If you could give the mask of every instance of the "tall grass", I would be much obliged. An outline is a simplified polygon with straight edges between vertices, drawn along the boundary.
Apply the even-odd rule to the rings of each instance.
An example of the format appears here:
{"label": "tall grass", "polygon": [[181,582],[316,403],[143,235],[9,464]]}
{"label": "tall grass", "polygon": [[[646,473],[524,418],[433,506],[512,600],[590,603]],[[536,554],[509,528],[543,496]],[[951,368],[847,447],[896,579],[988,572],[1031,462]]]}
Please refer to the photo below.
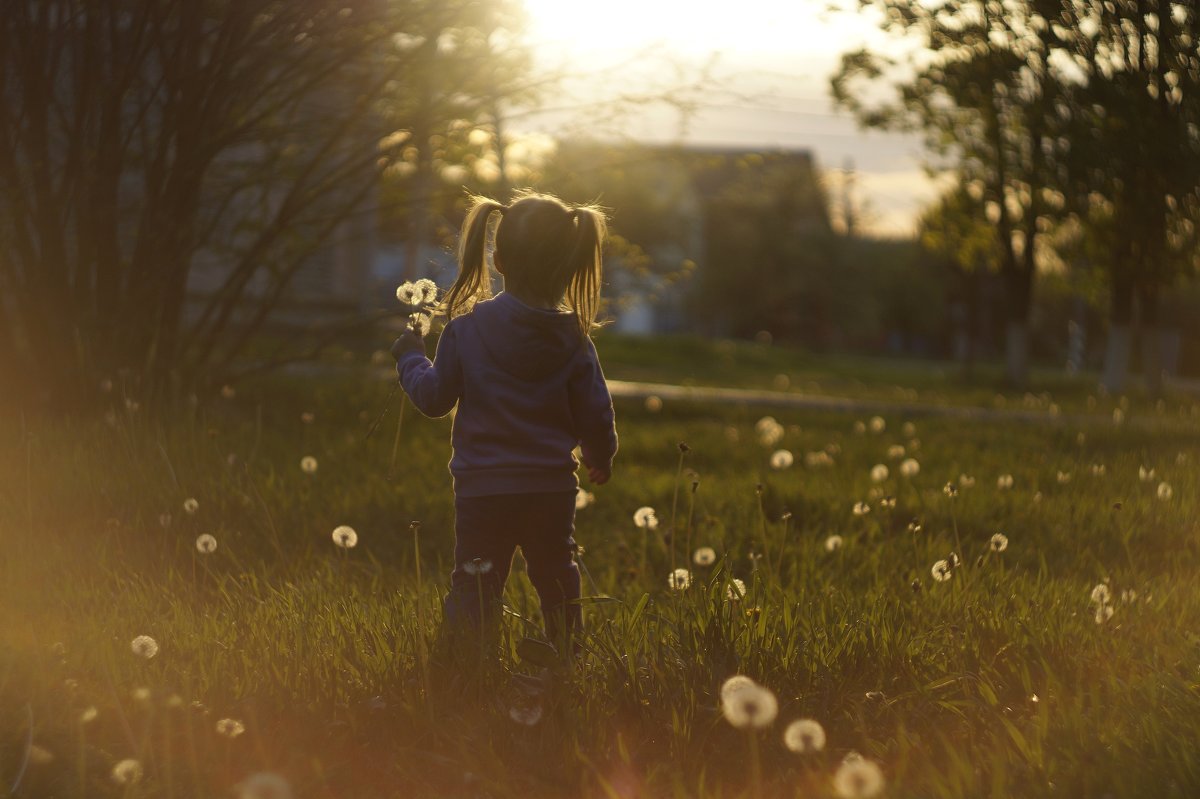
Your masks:
{"label": "tall grass", "polygon": [[[437,630],[453,545],[447,421],[407,418],[395,473],[389,478],[392,436],[363,438],[390,386],[326,380],[262,384],[212,408],[151,419],[114,401],[114,418],[5,419],[0,436],[0,785],[20,796],[198,796],[249,795],[257,771],[280,775],[298,796],[731,797],[755,794],[745,737],[721,718],[717,694],[725,677],[745,673],[779,696],[780,718],[756,739],[764,796],[833,796],[831,774],[851,749],[883,766],[890,796],[1188,796],[1200,791],[1200,641],[1199,430],[1186,414],[1131,413],[1124,425],[977,423],[915,418],[915,435],[903,436],[898,415],[883,432],[855,434],[853,415],[777,412],[785,438],[768,449],[755,441],[756,410],[669,405],[653,415],[634,403],[617,406],[622,445],[613,479],[576,518],[586,576],[584,655],[547,673],[517,656],[518,642],[541,628],[536,599],[518,558],[495,651],[449,647]],[[800,757],[783,747],[782,726],[800,716],[818,719],[829,734],[825,751]],[[685,591],[667,588],[684,543],[719,553]],[[638,530],[631,513],[644,504],[672,514],[670,528]],[[921,462],[919,475],[903,478],[886,452],[897,443]],[[1107,580],[1115,613],[1098,625],[1090,593]],[[114,764],[136,758],[144,774],[133,786],[113,782]],[[929,568],[954,550],[963,563],[947,582],[934,581]],[[358,531],[358,546],[339,550],[330,534],[341,523]],[[160,650],[148,660],[130,651],[137,635],[153,636]],[[780,446],[796,453],[795,466],[772,471],[767,459]],[[216,731],[220,719],[239,720],[246,732],[230,739]],[[829,451],[833,466],[806,467],[804,452]],[[194,542],[202,532],[216,536],[217,551],[201,555]],[[892,466],[888,480],[873,484],[869,470],[880,461]],[[1004,553],[988,550],[996,531],[1010,538]],[[734,577],[749,587],[741,599],[728,599]],[[320,463],[313,475],[298,465],[306,454]],[[1013,474],[1013,489],[997,488],[1000,474]],[[828,536],[841,535],[843,546],[827,552]]]}

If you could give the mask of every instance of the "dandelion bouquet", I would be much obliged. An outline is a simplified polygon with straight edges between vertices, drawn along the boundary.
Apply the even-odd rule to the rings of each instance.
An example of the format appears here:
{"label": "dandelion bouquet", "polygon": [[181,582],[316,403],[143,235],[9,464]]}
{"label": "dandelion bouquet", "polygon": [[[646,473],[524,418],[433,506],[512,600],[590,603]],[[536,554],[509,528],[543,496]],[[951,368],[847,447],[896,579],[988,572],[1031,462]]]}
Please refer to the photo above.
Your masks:
{"label": "dandelion bouquet", "polygon": [[[430,333],[434,319],[439,315],[438,302],[438,288],[435,282],[425,277],[416,281],[405,281],[398,286],[395,293],[401,307],[401,314],[406,317],[406,330],[423,339]],[[366,440],[370,439],[391,406],[392,401],[398,388],[396,383],[390,393],[383,409],[366,434]],[[396,435],[389,468],[389,472],[394,469],[403,418],[404,405],[402,400]]]}
{"label": "dandelion bouquet", "polygon": [[397,299],[403,307],[402,311],[408,318],[408,329],[423,338],[429,333],[434,319],[437,314],[438,287],[432,280],[424,278],[414,282],[407,281],[399,285],[396,290]]}

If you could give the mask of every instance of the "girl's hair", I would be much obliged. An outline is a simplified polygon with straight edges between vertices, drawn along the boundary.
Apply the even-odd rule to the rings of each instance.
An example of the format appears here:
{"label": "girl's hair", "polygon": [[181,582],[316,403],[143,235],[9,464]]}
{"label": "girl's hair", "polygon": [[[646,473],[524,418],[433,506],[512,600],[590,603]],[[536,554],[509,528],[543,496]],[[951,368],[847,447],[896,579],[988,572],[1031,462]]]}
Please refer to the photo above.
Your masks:
{"label": "girl's hair", "polygon": [[594,325],[600,299],[602,271],[602,247],[608,230],[603,210],[593,205],[571,207],[552,195],[523,191],[508,207],[481,196],[471,196],[469,210],[463,223],[458,254],[459,276],[444,298],[444,311],[452,318],[469,311],[477,301],[491,297],[491,275],[487,264],[486,243],[491,214],[498,211],[501,216],[495,234],[495,252],[502,264],[506,280],[512,287],[532,298],[551,306],[563,304],[575,314],[582,334],[587,336]]}

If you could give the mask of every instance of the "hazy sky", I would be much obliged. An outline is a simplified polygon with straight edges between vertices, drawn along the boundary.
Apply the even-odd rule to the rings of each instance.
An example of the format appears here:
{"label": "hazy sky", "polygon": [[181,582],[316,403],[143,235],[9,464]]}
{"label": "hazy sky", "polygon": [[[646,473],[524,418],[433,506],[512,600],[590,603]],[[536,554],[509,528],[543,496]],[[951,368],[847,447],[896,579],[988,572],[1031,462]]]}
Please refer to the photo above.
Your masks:
{"label": "hazy sky", "polygon": [[[577,3],[560,0],[524,0],[530,15],[530,37],[540,60],[550,69],[567,69],[581,76],[567,83],[565,106],[587,96],[652,89],[688,81],[690,69],[710,62],[718,90],[698,95],[698,108],[685,121],[675,110],[653,105],[633,111],[616,124],[635,138],[659,142],[678,141],[706,145],[802,148],[810,150],[833,184],[848,158],[853,161],[866,222],[875,232],[911,233],[915,213],[934,196],[933,186],[920,170],[920,142],[912,136],[860,131],[846,113],[833,110],[827,86],[842,53],[865,45],[896,50],[900,46],[880,31],[875,12],[848,11],[853,0],[736,0],[679,2],[675,0],[607,0],[595,3]],[[554,131],[563,115],[551,113],[521,120],[518,127]]]}

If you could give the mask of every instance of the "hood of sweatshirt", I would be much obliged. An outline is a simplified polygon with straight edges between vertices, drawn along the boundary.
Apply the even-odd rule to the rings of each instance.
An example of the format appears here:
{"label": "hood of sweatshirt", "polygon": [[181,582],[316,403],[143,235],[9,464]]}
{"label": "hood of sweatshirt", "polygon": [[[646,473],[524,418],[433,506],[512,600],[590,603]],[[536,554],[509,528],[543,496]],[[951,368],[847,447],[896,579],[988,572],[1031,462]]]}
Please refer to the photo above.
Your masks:
{"label": "hood of sweatshirt", "polygon": [[488,353],[503,370],[523,380],[540,380],[562,368],[579,349],[583,340],[574,314],[568,311],[554,311],[530,307],[510,294],[502,292],[492,299],[478,303],[471,314],[479,330],[483,344]]}

